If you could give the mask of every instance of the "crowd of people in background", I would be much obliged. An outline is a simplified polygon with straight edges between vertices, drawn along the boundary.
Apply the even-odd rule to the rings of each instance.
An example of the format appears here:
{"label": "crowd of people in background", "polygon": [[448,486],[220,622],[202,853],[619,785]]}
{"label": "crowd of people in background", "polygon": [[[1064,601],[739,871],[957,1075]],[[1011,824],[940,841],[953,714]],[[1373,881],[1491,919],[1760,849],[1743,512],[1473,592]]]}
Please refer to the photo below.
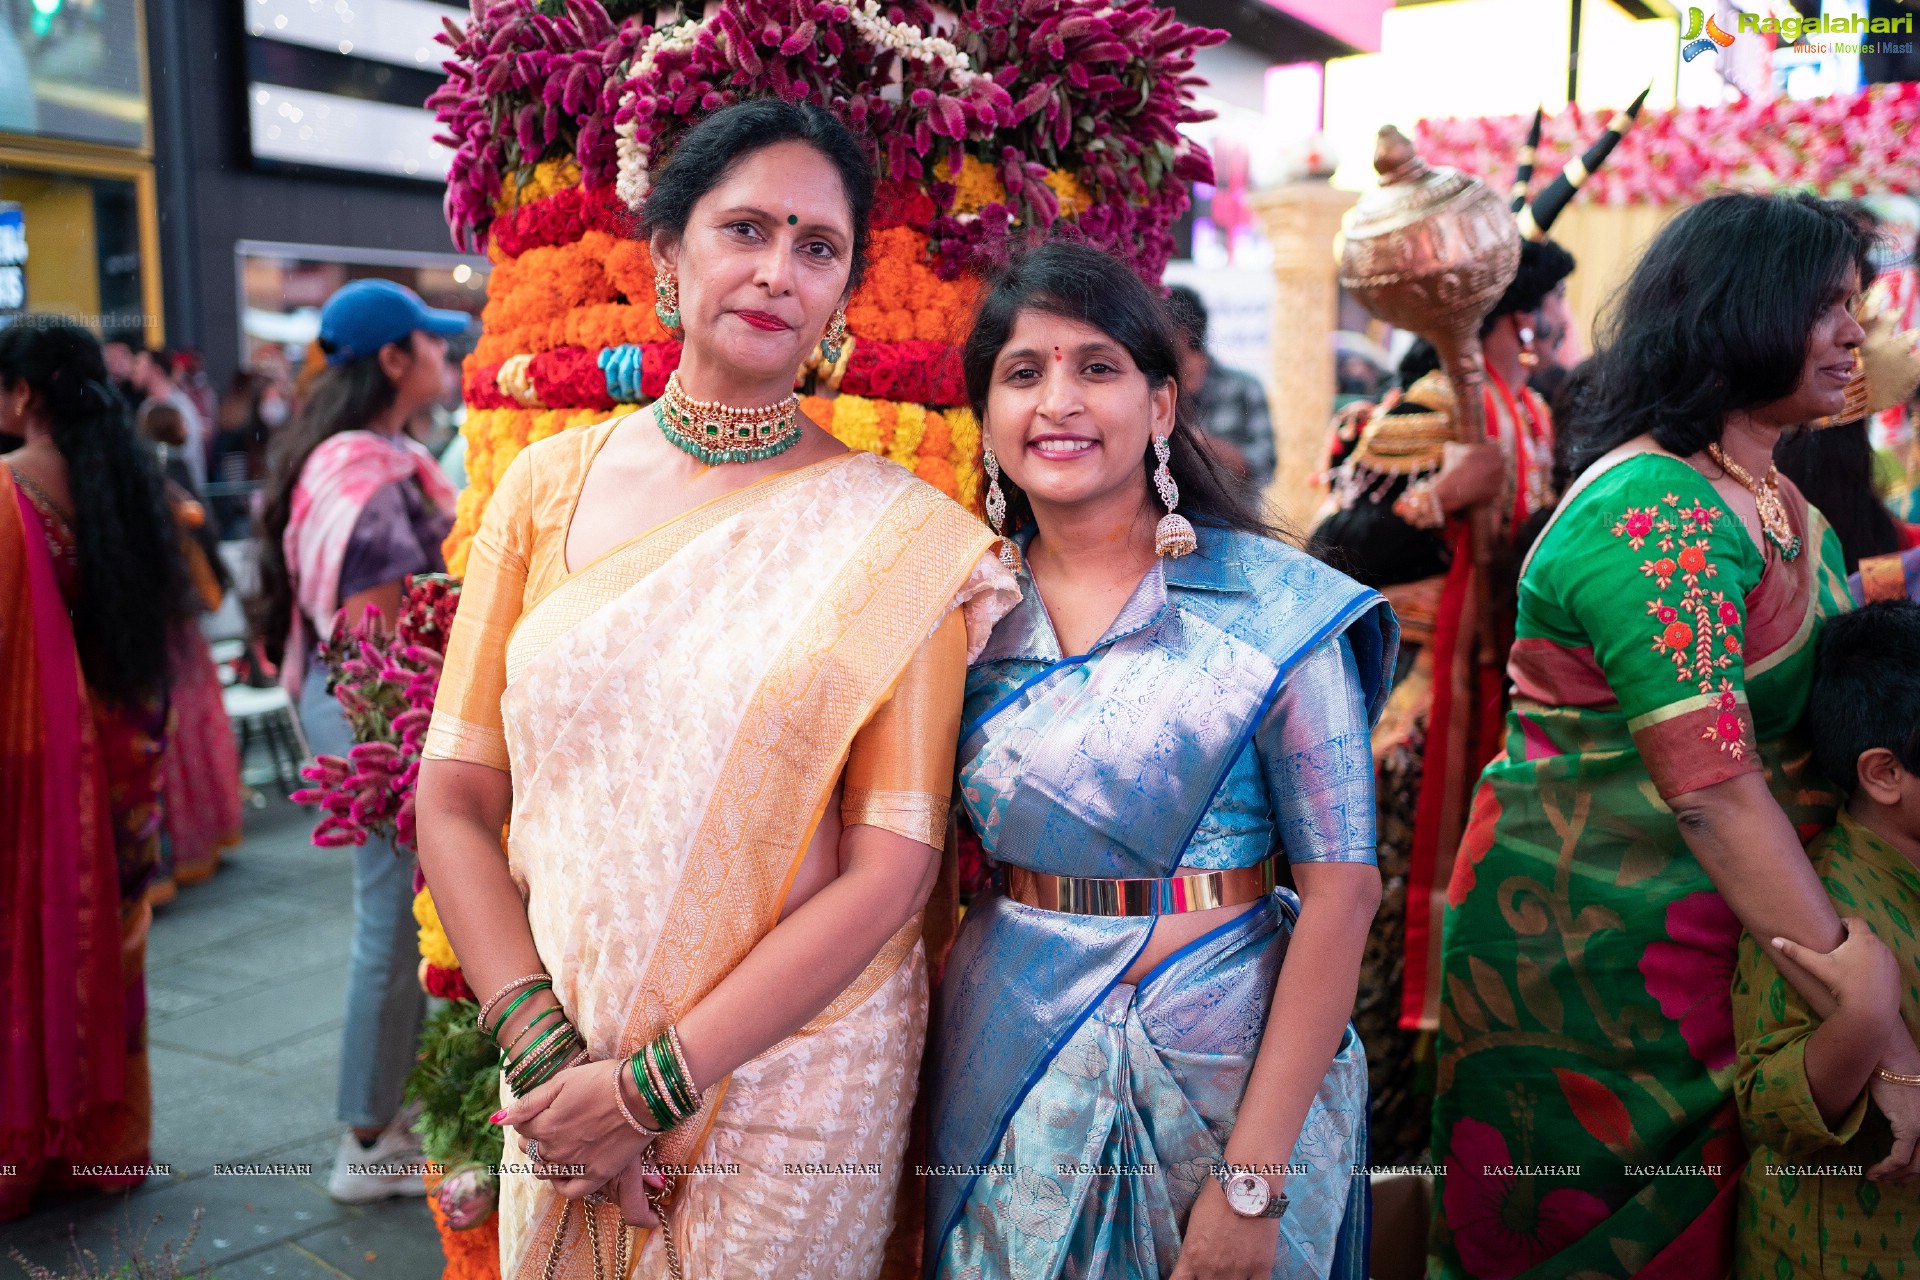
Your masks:
{"label": "crowd of people in background", "polygon": [[[0,756],[0,845],[44,856],[6,859],[0,918],[0,1024],[7,1036],[0,1076],[0,1221],[24,1213],[38,1191],[89,1185],[111,1190],[137,1184],[140,1176],[75,1176],[73,1169],[145,1166],[152,1111],[145,1056],[144,944],[152,913],[211,876],[241,840],[249,787],[225,701],[230,687],[288,677],[291,696],[314,658],[309,643],[287,668],[276,644],[295,619],[281,547],[292,485],[313,447],[342,432],[385,433],[409,451],[448,512],[422,521],[398,491],[382,496],[367,530],[346,540],[340,601],[373,593],[393,616],[404,576],[443,567],[437,547],[450,522],[453,487],[412,434],[445,449],[451,384],[441,335],[468,327],[465,314],[434,312],[403,387],[386,376],[377,349],[362,360],[315,358],[299,380],[282,351],[268,346],[216,397],[195,353],[145,347],[137,336],[92,334],[58,318],[32,317],[0,332]],[[355,1153],[392,1126],[402,1155],[418,1149],[398,1100],[420,1014],[407,865],[384,846],[362,861],[341,1114]],[[322,674],[306,703],[294,701],[310,749],[344,754],[351,739]],[[339,291],[344,303],[371,293],[404,326],[423,304],[403,286],[373,280]],[[394,1179],[354,1179],[337,1170],[332,1190],[345,1201],[395,1193]],[[251,621],[235,593],[250,582]],[[279,625],[258,625],[262,601]]]}
{"label": "crowd of people in background", "polygon": [[[1284,1153],[1303,1126],[1322,1125],[1343,1170],[1368,1160],[1444,1166],[1430,1210],[1432,1275],[1633,1274],[1655,1257],[1713,1265],[1716,1242],[1734,1241],[1736,1274],[1789,1276],[1910,1257],[1912,1233],[1831,1245],[1863,1216],[1920,1210],[1889,1178],[1920,1172],[1920,1052],[1907,1031],[1920,978],[1920,527],[1886,506],[1855,375],[1868,360],[1902,358],[1857,304],[1872,281],[1876,227],[1861,209],[1808,198],[1731,195],[1686,209],[1654,239],[1613,304],[1592,360],[1566,365],[1568,253],[1541,233],[1485,324],[1488,441],[1456,444],[1454,392],[1425,343],[1407,349],[1391,389],[1370,352],[1343,352],[1324,508],[1300,551],[1277,538],[1253,499],[1275,476],[1276,446],[1260,383],[1207,355],[1207,308],[1190,288],[1159,300],[1121,264],[1078,245],[1041,248],[991,283],[966,349],[968,392],[986,428],[992,533],[971,526],[928,620],[949,620],[887,660],[951,722],[913,794],[944,816],[963,702],[960,817],[1019,876],[968,914],[933,1028],[934,1155],[955,1166],[1052,1148],[1063,1122],[1118,1095],[1132,1119],[1086,1158],[1178,1147],[1208,1161]],[[453,390],[446,340],[469,324],[388,280],[360,280],[330,299],[302,370],[270,351],[215,397],[195,358],[37,318],[0,334],[0,843],[45,853],[0,865],[0,1164],[0,1220],[51,1187],[130,1184],[73,1170],[147,1162],[144,941],[153,916],[240,843],[245,789],[224,700],[230,682],[278,678],[311,751],[344,756],[353,739],[320,655],[337,622],[398,615],[408,577],[440,570],[462,466],[440,407]],[[481,534],[430,745],[423,859],[463,962],[490,988],[517,982],[576,920],[525,919],[503,860],[490,903],[466,896],[512,802],[502,708],[507,636],[539,572],[561,589],[573,522],[549,527],[536,483],[578,494],[610,547],[624,502],[587,490],[598,451],[636,477],[670,472],[672,438],[619,436],[616,419],[516,461]],[[421,1024],[410,863],[377,839],[354,851],[354,917],[332,1195],[347,1202],[422,1192],[414,1117],[401,1103]],[[1368,1206],[1301,1173],[1279,1245],[1255,1239],[1227,1181],[1167,1187],[1061,1177],[1057,1200],[1140,1216],[1137,1239],[1093,1243],[1062,1207],[1052,1234],[1004,1238],[1011,1187],[992,1176],[931,1186],[930,1266],[943,1275],[1021,1250],[1040,1275],[1128,1248],[1143,1273],[1184,1247],[1153,1224],[1195,1212],[1231,1239],[1361,1274]],[[1259,912],[1167,930],[1123,921],[1050,940],[1046,973],[1022,969],[1048,881],[1258,879]],[[824,224],[865,232],[837,126],[789,111],[705,140],[754,162],[663,175],[659,191],[783,181],[776,164],[819,169]],[[751,1131],[752,1081],[838,988],[751,1025],[686,1010],[692,1076],[748,1081],[722,1125]],[[1232,683],[1253,689],[1229,738],[1185,702],[1144,710],[1133,746],[1092,730],[1117,690],[1192,677]],[[872,962],[900,1027],[925,1025],[926,962],[879,950],[911,914],[909,886],[865,870]],[[692,317],[683,370],[772,395],[796,360]],[[1107,817],[1155,770],[1221,778],[1211,795],[1134,816],[1139,855],[1071,815],[1076,787]],[[642,1140],[580,1139],[628,1222],[651,1220]],[[1118,444],[1108,471],[1073,479],[1020,434],[1063,416]],[[934,858],[945,830],[860,808],[852,787],[836,830],[876,832],[891,855]],[[763,946],[806,958],[853,927],[828,905],[743,941],[741,956]],[[1216,1065],[1208,1083],[1124,1064],[1175,1022]],[[1047,814],[1008,820],[1043,767],[1022,754],[1057,739],[1099,766],[1049,783]],[[502,1113],[525,1154],[575,1138],[549,1093]],[[1581,1170],[1518,1220],[1505,1169],[1551,1156]],[[564,1234],[569,1211],[537,1177],[515,1191],[516,1231]],[[1167,510],[1151,536],[1078,542],[1095,507],[1124,524],[1153,491]],[[251,583],[241,654],[218,656],[203,623]],[[1810,1198],[1770,1165],[1809,1159],[1862,1171]],[[840,511],[898,499],[879,475],[844,482]],[[514,810],[523,841],[595,800]],[[1468,561],[1464,514],[1491,512],[1492,555]],[[1312,1041],[1312,1054],[1259,1048],[1269,1017]],[[687,313],[723,267],[682,258]],[[665,707],[656,734],[626,743],[636,767],[675,742]],[[1194,1031],[1229,990],[1244,1007],[1230,1026]],[[1794,245],[1791,260],[1721,254],[1727,243]],[[793,426],[808,447],[821,484],[838,446]],[[882,1142],[897,1160],[909,1106],[898,1098]],[[689,1211],[713,1223],[734,1209],[710,1187]],[[1460,610],[1472,574],[1492,606],[1479,622]],[[835,296],[822,285],[802,328],[826,326]],[[1063,347],[1115,376],[1063,374]],[[529,733],[579,733],[520,705]],[[690,234],[666,203],[657,246]],[[628,1108],[620,1070],[595,1106]],[[1148,626],[1169,609],[1187,620],[1177,638]],[[1013,1030],[989,1015],[1019,1004],[1032,1024]],[[711,605],[716,637],[746,616]]]}

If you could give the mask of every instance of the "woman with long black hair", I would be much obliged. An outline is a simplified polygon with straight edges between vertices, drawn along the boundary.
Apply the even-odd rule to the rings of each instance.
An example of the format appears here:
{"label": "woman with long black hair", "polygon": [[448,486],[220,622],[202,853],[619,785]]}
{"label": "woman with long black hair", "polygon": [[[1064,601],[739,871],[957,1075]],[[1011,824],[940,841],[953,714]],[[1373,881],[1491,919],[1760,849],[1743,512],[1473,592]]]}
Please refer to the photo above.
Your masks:
{"label": "woman with long black hair", "polygon": [[185,578],[156,460],[134,432],[109,385],[98,341],[70,322],[31,316],[0,331],[0,432],[25,438],[25,445],[0,459],[0,965],[0,1220],[24,1214],[36,1190],[81,1186],[115,1191],[139,1184],[148,1153],[152,1113],[145,1044],[144,947],[151,914],[145,892],[159,858],[159,791],[167,712],[167,632],[185,612]]}
{"label": "woman with long black hair", "polygon": [[[319,343],[327,361],[307,389],[297,416],[276,445],[262,517],[261,590],[253,611],[269,655],[280,664],[282,683],[296,700],[309,747],[317,753],[345,756],[354,742],[343,712],[331,695],[318,647],[339,626],[353,627],[374,609],[389,623],[398,617],[407,576],[445,569],[439,546],[452,524],[454,492],[431,456],[403,432],[408,418],[446,392],[445,335],[465,330],[466,314],[429,308],[411,291],[384,279],[355,280],[337,292],[322,309]],[[411,865],[383,839],[355,849],[354,925],[338,1104],[343,1133],[328,1187],[334,1198],[353,1203],[425,1191],[417,1167],[418,1141],[400,1110],[405,1079],[412,1066],[425,1000],[417,982]]]}
{"label": "woman with long black hair", "polygon": [[[1821,620],[1846,607],[1840,539],[1771,460],[1782,431],[1840,411],[1863,332],[1852,314],[1868,240],[1842,208],[1816,199],[1729,194],[1685,210],[1654,239],[1615,303],[1572,422],[1574,482],[1521,569],[1505,753],[1483,772],[1449,890],[1444,935],[1433,1158],[1444,1163],[1430,1275],[1724,1275],[1733,1266],[1735,1186],[1746,1158],[1732,1094],[1737,1084],[1730,989],[1741,932],[1830,952],[1844,935],[1799,839],[1831,821],[1834,799],[1809,774],[1799,739]],[[1873,1098],[1910,1140],[1920,1116],[1913,1089],[1874,1080]],[[1834,998],[1802,971],[1781,966],[1794,988],[1824,1016]],[[1902,1035],[1882,1063],[1895,1074],[1920,1072],[1920,1051]]]}

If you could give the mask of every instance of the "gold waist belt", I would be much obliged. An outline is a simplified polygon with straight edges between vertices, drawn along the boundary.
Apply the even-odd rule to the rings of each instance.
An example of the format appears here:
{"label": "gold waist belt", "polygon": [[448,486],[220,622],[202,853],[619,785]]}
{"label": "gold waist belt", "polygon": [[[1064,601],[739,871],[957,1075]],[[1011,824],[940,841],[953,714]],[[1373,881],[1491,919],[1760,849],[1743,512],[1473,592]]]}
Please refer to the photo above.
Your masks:
{"label": "gold waist belt", "polygon": [[1279,854],[1253,867],[1192,873],[1163,879],[1100,878],[1059,876],[1012,866],[1004,866],[1007,897],[1023,905],[1065,913],[1114,917],[1128,917],[1176,914],[1246,904],[1262,898],[1275,887]]}

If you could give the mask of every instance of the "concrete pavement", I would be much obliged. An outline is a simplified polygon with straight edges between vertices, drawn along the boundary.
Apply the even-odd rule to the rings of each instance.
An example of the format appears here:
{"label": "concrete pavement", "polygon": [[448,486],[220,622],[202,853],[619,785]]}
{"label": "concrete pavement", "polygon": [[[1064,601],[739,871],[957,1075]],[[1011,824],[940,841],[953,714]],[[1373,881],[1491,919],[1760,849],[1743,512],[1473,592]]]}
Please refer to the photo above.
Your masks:
{"label": "concrete pavement", "polygon": [[[76,1240],[109,1270],[115,1242],[145,1239],[150,1257],[163,1241],[184,1239],[197,1207],[204,1215],[189,1257],[219,1280],[436,1280],[443,1262],[429,1212],[419,1198],[355,1207],[336,1204],[324,1191],[341,1127],[333,1120],[351,921],[351,861],[346,852],[311,847],[311,814],[283,801],[267,782],[268,804],[246,810],[246,843],[231,853],[217,875],[157,910],[146,959],[154,1104],[153,1162],[171,1167],[129,1195],[76,1197],[44,1202],[27,1218],[0,1226],[0,1277],[24,1275],[11,1251],[58,1271]],[[304,1165],[298,1173],[240,1175],[215,1172],[216,1164]]]}

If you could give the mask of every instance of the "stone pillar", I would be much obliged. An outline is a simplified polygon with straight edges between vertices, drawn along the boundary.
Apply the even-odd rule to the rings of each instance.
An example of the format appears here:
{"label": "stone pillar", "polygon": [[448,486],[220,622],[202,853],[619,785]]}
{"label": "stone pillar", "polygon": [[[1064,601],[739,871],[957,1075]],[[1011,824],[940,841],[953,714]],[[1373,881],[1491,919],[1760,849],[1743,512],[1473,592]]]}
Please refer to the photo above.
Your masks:
{"label": "stone pillar", "polygon": [[1321,462],[1335,391],[1335,363],[1331,340],[1337,317],[1337,265],[1332,247],[1343,215],[1358,197],[1353,193],[1336,190],[1324,181],[1301,181],[1254,194],[1250,201],[1273,248],[1274,298],[1270,344],[1271,355],[1270,406],[1278,459],[1275,479],[1266,492],[1270,507],[1303,535],[1321,498],[1308,479]]}

